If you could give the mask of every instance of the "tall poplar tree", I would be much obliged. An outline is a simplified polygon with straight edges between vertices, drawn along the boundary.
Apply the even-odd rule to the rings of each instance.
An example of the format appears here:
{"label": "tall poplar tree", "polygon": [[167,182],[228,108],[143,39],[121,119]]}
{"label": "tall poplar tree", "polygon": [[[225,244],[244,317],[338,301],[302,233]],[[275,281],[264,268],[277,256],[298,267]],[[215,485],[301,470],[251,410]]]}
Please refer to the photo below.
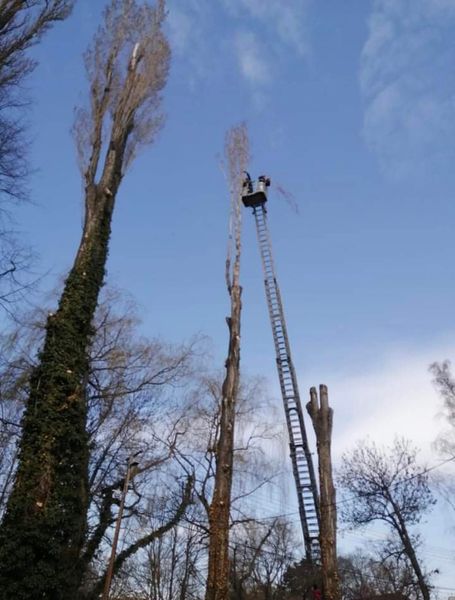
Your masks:
{"label": "tall poplar tree", "polygon": [[246,125],[240,125],[229,130],[226,138],[225,153],[230,185],[231,203],[230,226],[228,249],[226,263],[226,283],[230,301],[230,316],[226,319],[229,331],[229,339],[225,378],[223,382],[220,412],[219,434],[216,450],[215,484],[209,512],[209,546],[208,571],[205,600],[227,600],[229,593],[229,525],[233,471],[235,417],[240,375],[240,338],[241,304],[240,269],[241,255],[241,200],[242,184],[249,159],[249,146]]}
{"label": "tall poplar tree", "polygon": [[89,448],[86,428],[87,406],[85,390],[89,367],[87,351],[93,335],[92,321],[104,279],[115,199],[125,172],[141,146],[151,142],[162,123],[160,92],[166,83],[170,56],[169,46],[162,29],[165,17],[164,0],[158,0],[154,6],[132,0],[110,0],[104,12],[104,18],[84,59],[90,87],[89,107],[77,109],[74,130],[85,190],[85,218],[81,240],[73,266],[66,280],[57,311],[48,317],[44,344],[38,364],[31,376],[29,397],[24,417],[17,476],[0,531],[0,599],[29,600],[33,599],[62,600],[75,599],[80,577],[77,566],[85,535],[88,499],[87,478]]}

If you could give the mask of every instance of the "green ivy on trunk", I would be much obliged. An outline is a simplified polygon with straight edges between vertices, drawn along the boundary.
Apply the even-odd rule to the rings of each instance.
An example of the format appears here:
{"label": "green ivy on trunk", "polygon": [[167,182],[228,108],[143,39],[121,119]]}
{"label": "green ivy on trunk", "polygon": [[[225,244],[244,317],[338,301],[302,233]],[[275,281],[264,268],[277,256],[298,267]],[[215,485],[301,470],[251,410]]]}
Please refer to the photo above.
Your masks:
{"label": "green ivy on trunk", "polygon": [[88,450],[87,444],[85,383],[88,372],[88,349],[92,334],[92,320],[103,281],[110,233],[111,208],[102,194],[97,199],[98,209],[85,227],[79,251],[73,267],[66,281],[57,312],[48,316],[44,347],[39,358],[39,364],[31,376],[29,400],[23,420],[23,434],[20,450],[20,463],[15,485],[0,532],[0,599],[5,600],[37,599],[60,600],[74,598],[82,575],[76,567],[86,531]]}

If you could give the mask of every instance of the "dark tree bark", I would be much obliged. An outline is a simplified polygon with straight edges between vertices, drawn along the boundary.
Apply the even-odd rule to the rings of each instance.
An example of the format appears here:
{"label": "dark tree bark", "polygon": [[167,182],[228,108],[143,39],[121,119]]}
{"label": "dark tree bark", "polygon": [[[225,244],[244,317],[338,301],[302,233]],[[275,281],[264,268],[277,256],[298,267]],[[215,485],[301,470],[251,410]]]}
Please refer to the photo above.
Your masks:
{"label": "dark tree bark", "polygon": [[206,596],[206,600],[227,600],[229,589],[229,526],[234,440],[235,414],[235,405],[239,383],[240,345],[241,287],[233,286],[231,297],[232,304],[231,317],[227,319],[229,330],[229,341],[228,358],[226,362],[226,377],[223,384],[220,427],[220,433],[216,453],[216,467],[215,486],[209,513],[209,561]]}
{"label": "dark tree bark", "polygon": [[229,131],[226,143],[226,157],[228,162],[231,187],[231,221],[233,229],[229,234],[235,245],[235,255],[231,271],[231,255],[229,246],[226,264],[226,280],[231,303],[231,313],[227,320],[229,331],[229,343],[226,364],[226,374],[222,388],[221,413],[218,440],[216,450],[216,468],[214,490],[209,511],[209,546],[208,569],[205,600],[227,600],[229,593],[229,525],[233,471],[234,437],[236,407],[239,385],[240,353],[241,289],[239,280],[240,274],[241,242],[241,181],[248,162],[248,140],[245,126],[240,126]]}
{"label": "dark tree bark", "polygon": [[388,490],[386,494],[394,512],[395,527],[402,543],[404,552],[408,558],[416,577],[418,585],[422,594],[423,600],[430,600],[430,590],[423,572],[415,550],[404,519],[400,507]]}
{"label": "dark tree bark", "polygon": [[339,600],[340,596],[337,562],[337,548],[336,543],[337,525],[336,494],[333,482],[331,452],[331,443],[333,423],[333,409],[329,407],[328,392],[326,385],[320,385],[319,400],[316,388],[310,388],[310,402],[305,406],[311,418],[316,437],[317,443],[320,495],[320,540],[321,552],[323,593],[325,600]]}
{"label": "dark tree bark", "polygon": [[[17,476],[0,532],[0,598],[40,598],[45,591],[48,598],[65,598],[67,589],[74,590],[77,585],[77,575],[74,568],[84,540],[88,502],[87,485],[88,453],[86,427],[86,402],[84,390],[88,370],[87,349],[92,333],[91,326],[99,291],[103,282],[114,196],[106,194],[99,186],[90,186],[86,191],[86,219],[81,244],[73,267],[68,277],[56,314],[49,317],[46,328],[46,337],[39,364],[32,374],[28,404],[23,420],[23,431]],[[117,190],[120,180],[118,169],[108,174],[112,189]],[[30,574],[27,578],[23,578],[24,570]]]}
{"label": "dark tree bark", "polygon": [[[160,1],[156,9],[137,6],[133,0],[112,0],[105,12],[105,25],[98,30],[91,50],[86,54],[86,63],[91,85],[91,112],[79,112],[78,147],[85,178],[85,220],[80,244],[73,266],[65,283],[57,312],[48,318],[44,345],[39,362],[31,377],[29,398],[24,417],[17,476],[0,531],[0,599],[29,600],[33,599],[64,600],[74,599],[82,576],[76,567],[84,541],[88,503],[88,437],[86,429],[87,405],[85,390],[89,371],[88,350],[93,333],[92,323],[105,273],[114,203],[123,175],[138,145],[150,139],[159,122],[143,110],[159,107],[159,93],[166,81],[169,56],[167,43],[161,31],[164,15],[164,3]],[[104,162],[100,165],[102,150],[107,147]]]}

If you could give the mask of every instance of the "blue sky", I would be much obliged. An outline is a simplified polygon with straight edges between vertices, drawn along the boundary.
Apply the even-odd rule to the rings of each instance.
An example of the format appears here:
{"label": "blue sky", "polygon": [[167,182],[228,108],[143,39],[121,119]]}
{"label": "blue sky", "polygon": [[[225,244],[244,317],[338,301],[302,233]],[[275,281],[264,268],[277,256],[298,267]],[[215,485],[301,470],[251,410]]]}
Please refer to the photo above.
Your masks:
{"label": "blue sky", "polygon": [[[338,422],[334,444],[337,457],[360,436],[389,441],[397,432],[416,439],[430,464],[438,460],[430,444],[443,424],[437,416],[440,406],[426,367],[431,361],[455,357],[454,191],[455,77],[455,0],[169,0],[168,30],[173,50],[172,69],[164,100],[167,122],[156,143],[139,157],[124,183],[118,199],[108,268],[110,281],[128,290],[141,305],[145,333],[178,341],[200,332],[212,337],[214,358],[221,366],[227,345],[224,317],[228,309],[223,275],[228,213],[227,190],[219,164],[225,130],[242,119],[248,123],[253,150],[252,174],[265,173],[294,195],[299,207],[298,215],[271,189],[269,219],[279,279],[303,398],[309,386],[327,382]],[[40,63],[29,84],[34,103],[29,116],[32,129],[33,203],[16,213],[21,229],[40,255],[40,270],[47,273],[41,287],[49,290],[70,265],[81,231],[82,189],[70,133],[74,108],[86,91],[81,56],[96,26],[104,1],[78,0],[72,18],[55,28],[33,52]],[[244,371],[269,377],[270,387],[279,402],[273,354],[252,216],[245,212],[243,272],[244,299],[242,353]],[[453,532],[444,536],[442,530],[455,527],[454,516],[447,512],[445,525],[435,524],[440,552],[453,548]],[[437,585],[455,588],[454,565],[447,562]]]}

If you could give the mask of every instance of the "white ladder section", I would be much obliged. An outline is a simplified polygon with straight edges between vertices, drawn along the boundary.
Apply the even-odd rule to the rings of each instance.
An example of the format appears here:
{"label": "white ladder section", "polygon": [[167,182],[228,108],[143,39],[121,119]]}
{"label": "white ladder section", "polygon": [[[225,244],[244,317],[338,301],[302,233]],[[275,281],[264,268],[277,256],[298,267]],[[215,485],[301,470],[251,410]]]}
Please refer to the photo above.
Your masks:
{"label": "white ladder section", "polygon": [[271,243],[267,225],[266,210],[263,202],[253,207],[264,274],[265,289],[276,354],[276,360],[282,396],[289,435],[291,460],[297,492],[299,511],[305,546],[306,560],[313,562],[320,562],[319,525],[319,507],[318,494],[312,457],[309,450],[298,386],[294,368],[292,361],[283,308],[278,284],[276,279],[272,255]]}

